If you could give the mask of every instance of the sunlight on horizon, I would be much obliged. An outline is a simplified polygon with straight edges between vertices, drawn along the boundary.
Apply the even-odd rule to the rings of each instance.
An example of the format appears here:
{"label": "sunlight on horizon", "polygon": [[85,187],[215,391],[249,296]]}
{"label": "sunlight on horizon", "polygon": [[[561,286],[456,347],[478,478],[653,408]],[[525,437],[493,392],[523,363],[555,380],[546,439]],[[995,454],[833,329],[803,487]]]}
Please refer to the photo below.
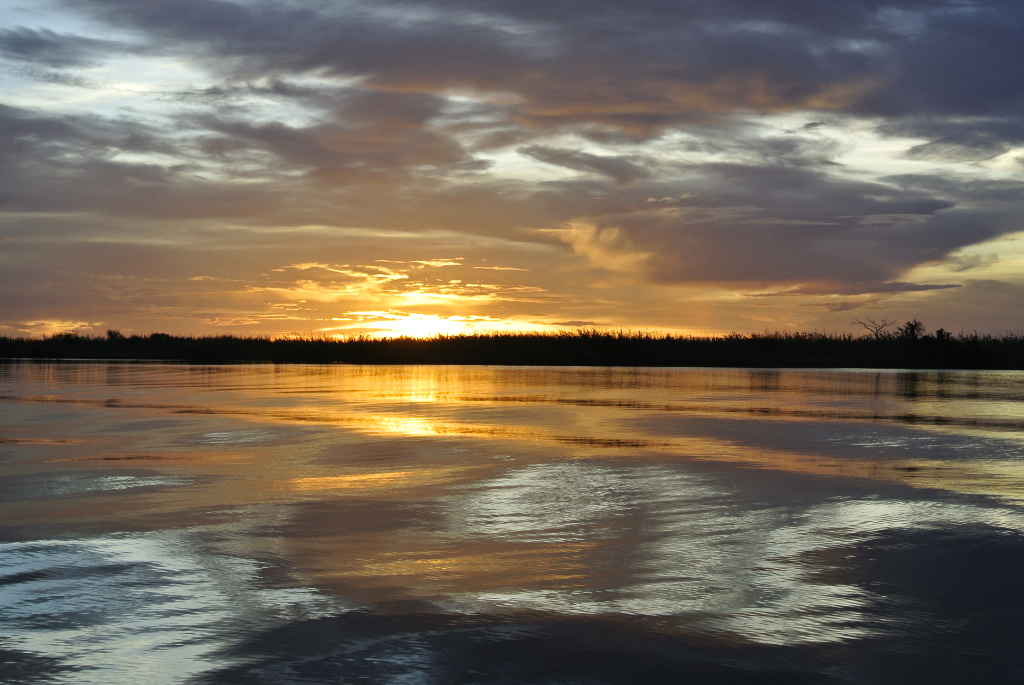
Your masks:
{"label": "sunlight on horizon", "polygon": [[566,329],[562,326],[481,316],[470,316],[388,312],[349,312],[357,320],[345,325],[319,329],[330,337],[338,339],[345,339],[363,336],[374,338],[429,338],[444,336],[502,333],[552,333]]}

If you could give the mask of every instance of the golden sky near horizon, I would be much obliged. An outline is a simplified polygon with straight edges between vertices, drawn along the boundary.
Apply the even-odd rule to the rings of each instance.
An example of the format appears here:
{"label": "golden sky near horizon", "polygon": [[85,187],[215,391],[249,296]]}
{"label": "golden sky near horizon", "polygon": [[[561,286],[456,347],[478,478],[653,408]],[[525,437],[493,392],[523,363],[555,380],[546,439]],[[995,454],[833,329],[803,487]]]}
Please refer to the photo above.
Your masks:
{"label": "golden sky near horizon", "polygon": [[0,335],[163,331],[182,334],[415,335],[501,330],[551,331],[587,327],[702,333],[804,329],[855,331],[857,319],[922,319],[929,328],[999,332],[1024,329],[1024,115],[1024,70],[1019,66],[1024,4],[1011,0],[904,0],[863,2],[704,0],[566,3],[494,0],[335,2],[284,0],[0,0],[0,289]]}

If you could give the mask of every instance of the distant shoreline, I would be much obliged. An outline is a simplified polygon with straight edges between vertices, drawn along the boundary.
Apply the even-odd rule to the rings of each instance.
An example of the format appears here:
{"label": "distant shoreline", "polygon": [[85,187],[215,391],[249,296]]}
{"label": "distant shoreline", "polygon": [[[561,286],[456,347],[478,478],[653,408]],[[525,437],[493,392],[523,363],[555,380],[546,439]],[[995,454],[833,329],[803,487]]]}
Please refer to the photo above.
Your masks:
{"label": "distant shoreline", "polygon": [[456,364],[473,365],[630,366],[809,368],[997,369],[1024,370],[1024,336],[969,334],[855,336],[844,334],[800,333],[733,334],[719,337],[696,337],[580,330],[572,333],[540,334],[505,333],[427,338],[356,339],[344,340],[217,336],[191,337],[162,334],[124,336],[112,331],[104,338],[65,334],[42,338],[0,338],[0,359],[32,361],[143,361],[245,363]]}

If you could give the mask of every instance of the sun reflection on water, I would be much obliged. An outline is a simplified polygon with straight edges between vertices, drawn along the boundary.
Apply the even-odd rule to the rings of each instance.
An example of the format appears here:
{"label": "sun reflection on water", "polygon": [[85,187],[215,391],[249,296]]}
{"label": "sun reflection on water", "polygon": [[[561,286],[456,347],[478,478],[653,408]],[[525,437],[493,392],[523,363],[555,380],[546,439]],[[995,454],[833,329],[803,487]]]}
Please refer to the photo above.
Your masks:
{"label": "sun reflection on water", "polygon": [[369,473],[354,473],[341,475],[300,477],[291,479],[287,482],[290,488],[299,492],[317,492],[335,490],[373,490],[415,487],[447,483],[480,469],[468,466],[458,466],[443,468],[422,468],[406,470]]}
{"label": "sun reflection on water", "polygon": [[[1011,428],[1024,377],[995,375],[987,398],[978,398],[977,379],[825,372],[638,369],[516,369],[496,367],[141,367],[110,369],[15,368],[2,430],[4,525],[59,536],[98,530],[205,530],[222,555],[283,561],[288,582],[368,607],[406,601],[458,614],[537,612],[558,616],[640,616],[658,619],[659,630],[695,629],[765,645],[839,644],[896,634],[903,617],[877,617],[887,597],[849,569],[866,562],[860,548],[881,537],[912,531],[987,527],[1024,535],[1024,440]],[[1005,424],[978,424],[995,417]]]}

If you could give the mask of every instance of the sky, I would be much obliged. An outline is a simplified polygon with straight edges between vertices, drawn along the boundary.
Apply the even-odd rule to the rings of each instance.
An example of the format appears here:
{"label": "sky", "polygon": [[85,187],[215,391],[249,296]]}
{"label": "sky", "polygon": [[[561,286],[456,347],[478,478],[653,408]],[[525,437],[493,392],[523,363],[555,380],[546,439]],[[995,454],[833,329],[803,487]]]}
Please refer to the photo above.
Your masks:
{"label": "sky", "polygon": [[0,335],[43,335],[61,332],[337,336],[454,333],[497,330],[646,329],[685,334],[803,330],[865,332],[856,321],[921,319],[929,329],[1002,333],[1024,330],[1024,96],[1024,3],[1019,0],[424,0],[173,0],[0,0]]}

